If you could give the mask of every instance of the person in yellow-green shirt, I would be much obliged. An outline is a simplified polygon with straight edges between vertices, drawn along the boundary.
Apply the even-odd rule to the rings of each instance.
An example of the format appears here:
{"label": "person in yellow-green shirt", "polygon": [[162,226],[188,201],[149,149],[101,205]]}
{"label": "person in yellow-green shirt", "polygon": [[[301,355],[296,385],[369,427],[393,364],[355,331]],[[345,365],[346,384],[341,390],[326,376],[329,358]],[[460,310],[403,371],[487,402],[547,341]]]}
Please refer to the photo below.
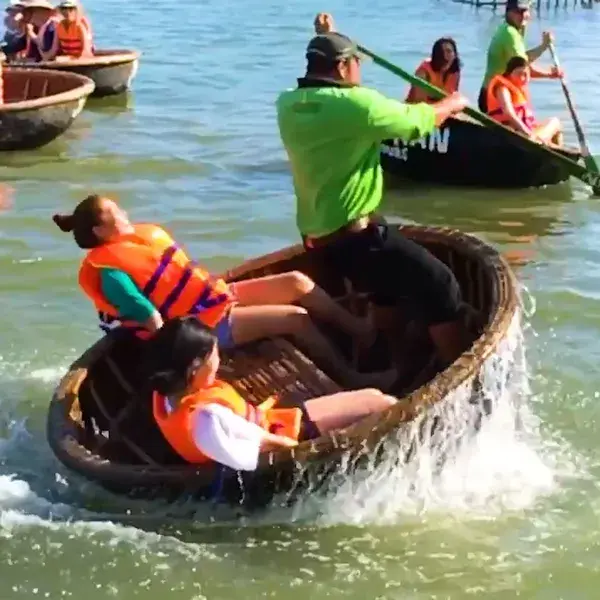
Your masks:
{"label": "person in yellow-green shirt", "polygon": [[483,112],[487,112],[487,86],[493,77],[504,73],[511,58],[519,56],[528,60],[531,78],[558,78],[563,74],[555,68],[547,70],[537,68],[532,65],[550,46],[553,40],[552,33],[545,31],[542,36],[542,43],[530,50],[526,49],[524,37],[526,27],[530,19],[530,3],[526,0],[507,0],[505,14],[505,20],[497,29],[490,43],[487,54],[487,66],[478,101],[479,109]]}
{"label": "person in yellow-green shirt", "polygon": [[306,51],[307,67],[305,76],[299,79],[297,87],[280,93],[276,104],[280,135],[289,159],[296,199],[296,221],[306,249],[318,261],[324,261],[333,271],[346,277],[358,288],[371,292],[374,304],[395,306],[407,301],[415,316],[426,324],[440,363],[444,366],[454,361],[468,346],[472,339],[464,324],[461,290],[451,270],[423,247],[406,238],[396,227],[388,226],[373,215],[379,210],[383,194],[383,176],[380,164],[380,147],[383,140],[398,137],[410,142],[431,133],[450,116],[463,110],[467,104],[466,98],[457,92],[434,104],[407,104],[388,98],[375,90],[360,86],[360,55],[356,44],[346,36],[332,31],[331,23],[318,23],[321,33],[311,40]]}

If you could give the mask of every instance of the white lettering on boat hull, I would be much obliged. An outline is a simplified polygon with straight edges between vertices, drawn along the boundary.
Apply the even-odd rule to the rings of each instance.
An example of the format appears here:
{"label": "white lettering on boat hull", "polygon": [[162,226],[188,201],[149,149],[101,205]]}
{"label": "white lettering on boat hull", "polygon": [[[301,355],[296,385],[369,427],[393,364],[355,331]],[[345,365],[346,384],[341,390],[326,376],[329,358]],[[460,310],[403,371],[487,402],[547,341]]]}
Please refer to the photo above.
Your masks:
{"label": "white lettering on boat hull", "polygon": [[450,128],[446,127],[441,129],[437,128],[432,133],[412,142],[406,143],[399,139],[394,139],[391,146],[386,145],[382,145],[382,153],[388,156],[405,161],[409,161],[409,151],[412,146],[429,152],[441,154],[445,154],[449,151],[450,137]]}

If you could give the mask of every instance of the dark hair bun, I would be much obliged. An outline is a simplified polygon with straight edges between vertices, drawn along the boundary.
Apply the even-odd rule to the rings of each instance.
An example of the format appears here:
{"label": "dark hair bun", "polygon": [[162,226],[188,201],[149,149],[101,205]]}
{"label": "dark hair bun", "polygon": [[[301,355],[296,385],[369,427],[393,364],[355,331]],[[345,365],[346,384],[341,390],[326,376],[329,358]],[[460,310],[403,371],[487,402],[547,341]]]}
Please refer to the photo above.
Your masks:
{"label": "dark hair bun", "polygon": [[164,396],[171,396],[182,392],[185,390],[187,382],[179,376],[179,374],[174,370],[166,370],[153,373],[149,378],[149,384],[152,389]]}
{"label": "dark hair bun", "polygon": [[72,214],[70,215],[56,214],[51,218],[54,222],[62,231],[66,233],[74,231],[74,215]]}

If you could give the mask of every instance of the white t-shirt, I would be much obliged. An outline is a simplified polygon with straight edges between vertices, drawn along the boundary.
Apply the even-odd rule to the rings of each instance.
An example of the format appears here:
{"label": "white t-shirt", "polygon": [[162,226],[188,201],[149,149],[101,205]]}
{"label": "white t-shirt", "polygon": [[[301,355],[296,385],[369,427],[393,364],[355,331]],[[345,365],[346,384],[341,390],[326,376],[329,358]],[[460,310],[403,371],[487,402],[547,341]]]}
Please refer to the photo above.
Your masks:
{"label": "white t-shirt", "polygon": [[[260,452],[260,445],[265,433],[264,429],[236,414],[230,409],[217,403],[205,405],[195,411],[193,429],[194,440],[198,449],[204,454],[219,463],[236,470],[252,471],[256,469]],[[165,398],[165,407],[168,413],[173,410],[169,401]]]}

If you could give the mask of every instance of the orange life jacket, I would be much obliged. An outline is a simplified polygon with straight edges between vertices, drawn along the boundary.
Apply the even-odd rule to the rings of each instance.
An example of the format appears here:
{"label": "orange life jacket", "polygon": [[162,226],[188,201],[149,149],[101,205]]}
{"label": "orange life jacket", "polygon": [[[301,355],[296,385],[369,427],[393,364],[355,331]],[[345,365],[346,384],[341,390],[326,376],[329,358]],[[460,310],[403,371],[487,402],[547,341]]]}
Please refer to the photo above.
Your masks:
{"label": "orange life jacket", "polygon": [[69,22],[63,19],[56,25],[56,35],[58,36],[59,48],[59,54],[65,56],[69,56],[74,58],[78,58],[82,56],[83,51],[86,38],[89,34],[86,25],[79,19],[73,22]]}
{"label": "orange life jacket", "polygon": [[195,315],[209,327],[213,327],[223,318],[233,302],[233,298],[224,279],[210,277],[209,273],[191,261],[166,231],[157,225],[147,224],[137,224],[133,234],[122,236],[89,251],[82,262],[79,273],[79,283],[84,292],[93,302],[99,314],[102,329],[107,331],[121,325],[143,331],[140,323],[120,321],[118,310],[109,303],[102,293],[101,287],[100,268],[116,268],[128,274],[146,297],[150,300],[165,320],[188,315]]}
{"label": "orange life jacket", "polygon": [[[445,78],[443,73],[434,71],[431,65],[431,59],[427,58],[418,67],[416,72],[423,71],[425,72],[428,82],[450,94],[458,91],[459,83],[459,73],[446,73]],[[405,102],[409,103],[414,102],[417,90],[416,86],[411,86]],[[431,103],[438,101],[429,97],[424,102]]]}
{"label": "orange life jacket", "polygon": [[508,89],[515,112],[524,125],[532,129],[534,128],[536,123],[534,114],[531,105],[527,89],[518,86],[502,75],[496,75],[489,83],[487,89],[487,111],[489,116],[500,123],[510,125],[510,119],[500,104],[496,97],[497,92],[500,86],[504,86]]}
{"label": "orange life jacket", "polygon": [[207,404],[220,404],[230,409],[236,414],[272,433],[289,437],[297,441],[301,431],[302,411],[298,408],[272,408],[276,401],[273,397],[258,407],[245,401],[232,386],[218,379],[210,388],[203,389],[181,399],[176,407],[171,409],[168,399],[156,392],[153,395],[153,415],[164,437],[178,454],[189,463],[196,464],[211,462],[211,458],[202,453],[197,447],[194,440],[194,424],[192,418],[196,410]]}

